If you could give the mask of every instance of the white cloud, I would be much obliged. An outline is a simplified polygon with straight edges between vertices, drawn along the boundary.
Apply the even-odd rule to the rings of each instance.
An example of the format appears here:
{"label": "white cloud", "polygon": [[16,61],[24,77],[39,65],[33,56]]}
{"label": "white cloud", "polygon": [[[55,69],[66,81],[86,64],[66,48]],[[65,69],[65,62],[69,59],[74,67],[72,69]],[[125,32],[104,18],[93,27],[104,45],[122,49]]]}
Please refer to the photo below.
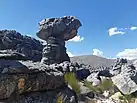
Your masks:
{"label": "white cloud", "polygon": [[84,40],[84,37],[76,36],[75,37],[69,40],[70,41],[76,42],[80,42]]}
{"label": "white cloud", "polygon": [[108,31],[109,35],[111,36],[119,34],[125,34],[125,32],[118,30],[118,28],[117,27],[113,27],[114,28],[110,28]]}
{"label": "white cloud", "polygon": [[100,56],[102,57],[103,56],[103,52],[97,49],[93,49],[93,55]]}
{"label": "white cloud", "polygon": [[131,27],[130,30],[132,31],[137,30],[137,27]]}
{"label": "white cloud", "polygon": [[135,26],[131,26],[133,27],[128,28],[130,27],[123,28],[119,28],[115,27],[109,29],[108,32],[110,36],[116,35],[119,34],[124,34],[128,31],[131,30],[132,31],[137,30],[137,27]]}
{"label": "white cloud", "polygon": [[67,53],[69,57],[73,57],[74,56],[71,52],[67,52]]}
{"label": "white cloud", "polygon": [[125,58],[130,60],[135,59],[137,59],[137,48],[133,49],[126,49],[123,51],[119,52],[116,56],[120,58]]}

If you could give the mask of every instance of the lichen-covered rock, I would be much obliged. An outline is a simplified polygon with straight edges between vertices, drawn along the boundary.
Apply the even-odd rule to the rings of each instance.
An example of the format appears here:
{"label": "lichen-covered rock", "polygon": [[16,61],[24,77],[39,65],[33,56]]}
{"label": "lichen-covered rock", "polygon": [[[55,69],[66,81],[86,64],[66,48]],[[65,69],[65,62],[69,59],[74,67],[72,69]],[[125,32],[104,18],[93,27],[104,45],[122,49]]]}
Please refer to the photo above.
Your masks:
{"label": "lichen-covered rock", "polygon": [[56,89],[60,87],[64,87],[65,86],[65,82],[63,76],[57,76],[57,75],[55,76],[47,73],[41,72],[37,72],[35,73],[36,72],[29,74],[4,74],[0,75],[0,99],[5,99],[10,97],[11,95],[12,97],[12,93],[15,93],[17,95],[27,92],[44,91],[48,90],[52,90]]}
{"label": "lichen-covered rock", "polygon": [[[64,73],[68,72],[70,72],[65,70],[63,66],[61,68],[60,64],[56,64],[48,65],[38,62],[36,62],[25,60],[27,61],[16,60],[0,59],[0,67],[1,71],[0,78],[0,102],[7,103],[52,103],[58,103],[62,102],[67,103],[77,103],[77,96],[75,92],[73,90],[69,89],[67,85],[68,85],[64,78]],[[66,62],[64,62],[64,66]],[[67,63],[70,64],[72,63]]]}
{"label": "lichen-covered rock", "polygon": [[15,99],[9,103],[78,103],[77,100],[76,94],[71,90],[67,87],[62,87],[64,88],[59,88],[55,90],[46,91],[42,92],[36,92],[26,93],[19,96],[18,99]]}

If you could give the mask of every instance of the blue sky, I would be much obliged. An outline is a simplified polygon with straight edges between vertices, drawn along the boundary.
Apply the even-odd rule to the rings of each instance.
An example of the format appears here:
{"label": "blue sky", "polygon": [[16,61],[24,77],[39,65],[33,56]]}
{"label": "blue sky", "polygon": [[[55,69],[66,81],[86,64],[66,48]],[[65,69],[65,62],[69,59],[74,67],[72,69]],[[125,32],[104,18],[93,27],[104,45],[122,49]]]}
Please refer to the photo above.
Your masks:
{"label": "blue sky", "polygon": [[137,35],[137,5],[137,0],[1,0],[0,3],[0,29],[14,29],[19,32],[23,34],[30,35],[34,37],[36,37],[36,32],[38,29],[38,22],[45,18],[54,17],[58,17],[68,15],[73,15],[77,17],[81,21],[82,25],[79,30],[78,34],[82,40],[78,42],[74,41],[69,41],[66,46],[68,51],[72,53],[74,55],[84,55],[93,54],[103,56],[109,58],[111,57],[114,58],[119,55],[119,56],[124,57],[130,56],[131,58],[136,57],[137,59],[137,39],[136,41]]}

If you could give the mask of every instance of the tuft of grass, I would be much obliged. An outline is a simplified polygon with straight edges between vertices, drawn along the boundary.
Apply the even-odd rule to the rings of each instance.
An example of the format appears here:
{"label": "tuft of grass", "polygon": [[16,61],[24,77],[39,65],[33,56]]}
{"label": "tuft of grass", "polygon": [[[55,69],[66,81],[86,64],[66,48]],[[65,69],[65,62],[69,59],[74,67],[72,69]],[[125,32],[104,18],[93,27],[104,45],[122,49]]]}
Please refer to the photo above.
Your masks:
{"label": "tuft of grass", "polygon": [[92,90],[92,91],[101,93],[105,91],[105,90],[109,90],[112,95],[114,92],[114,87],[113,82],[109,79],[110,80],[105,80],[98,86],[95,87],[91,84],[93,83],[91,83],[86,80],[83,81],[84,85],[85,86]]}
{"label": "tuft of grass", "polygon": [[103,93],[105,90],[109,90],[110,94],[114,94],[114,89],[115,85],[113,83],[111,79],[106,79],[108,80],[103,80],[101,84],[100,83],[99,88]]}
{"label": "tuft of grass", "polygon": [[75,74],[76,73],[70,72],[66,73],[64,76],[65,82],[71,86],[74,91],[78,94],[80,93],[80,88],[79,81],[76,79]]}

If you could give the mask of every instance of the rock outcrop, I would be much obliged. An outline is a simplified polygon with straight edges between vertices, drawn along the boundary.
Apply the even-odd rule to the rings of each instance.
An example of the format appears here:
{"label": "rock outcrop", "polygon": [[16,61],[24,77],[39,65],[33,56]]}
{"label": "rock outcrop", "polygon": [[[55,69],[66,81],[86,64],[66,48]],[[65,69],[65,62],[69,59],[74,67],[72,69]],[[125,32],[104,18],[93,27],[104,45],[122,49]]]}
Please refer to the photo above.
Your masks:
{"label": "rock outcrop", "polygon": [[40,41],[37,40],[28,36],[24,36],[14,30],[0,30],[0,50],[6,50],[11,49],[11,50],[22,54],[28,58],[29,59],[35,61],[40,61],[42,57],[42,52],[43,46],[40,42]]}
{"label": "rock outcrop", "polygon": [[63,71],[53,68],[51,68],[51,66],[43,64],[42,64],[39,62],[35,62],[27,60],[21,60],[22,56],[18,55],[16,55],[17,58],[12,60],[12,59],[10,58],[14,56],[8,52],[7,53],[3,52],[7,55],[3,55],[3,58],[0,58],[0,102],[7,103],[52,103],[57,103],[61,101],[67,103],[77,103],[77,97],[75,93],[75,92],[68,88],[68,87],[64,79],[64,75],[65,69],[63,73]]}

